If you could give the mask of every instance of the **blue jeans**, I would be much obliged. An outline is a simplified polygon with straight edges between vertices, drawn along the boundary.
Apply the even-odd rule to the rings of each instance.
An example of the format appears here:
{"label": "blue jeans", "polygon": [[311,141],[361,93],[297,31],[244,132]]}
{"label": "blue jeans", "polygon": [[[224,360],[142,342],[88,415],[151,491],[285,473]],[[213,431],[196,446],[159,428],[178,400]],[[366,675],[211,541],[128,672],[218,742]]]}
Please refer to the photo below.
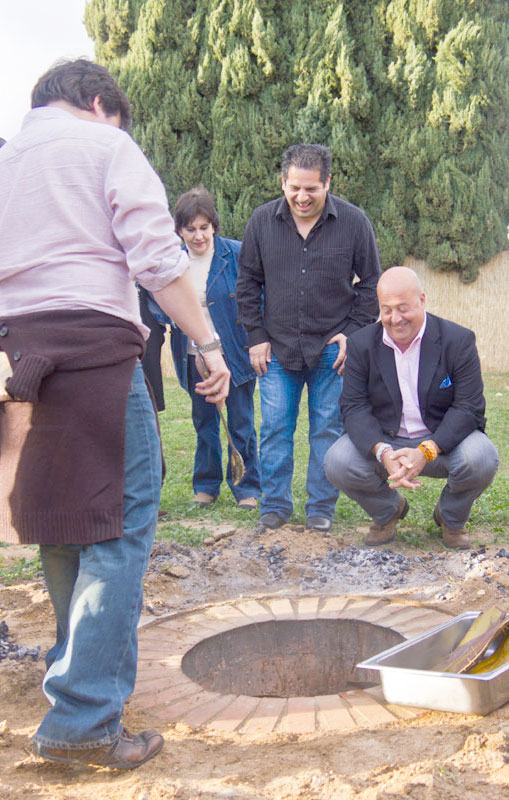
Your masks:
{"label": "blue jeans", "polygon": [[42,688],[52,705],[33,739],[47,746],[80,749],[100,746],[114,742],[123,728],[120,721],[124,704],[134,688],[137,660],[137,625],[141,611],[143,598],[142,581],[156,530],[161,482],[161,450],[154,411],[146,389],[142,368],[137,362],[128,395],[126,418],[124,509],[124,537],[86,546],[74,545],[41,545],[41,557],[45,578],[57,619],[57,640],[46,659],[48,668]]}
{"label": "blue jeans", "polygon": [[[196,368],[195,357],[188,357],[188,383],[192,404],[192,419],[197,435],[193,479],[193,488],[195,492],[204,492],[216,498],[219,494],[223,478],[221,441],[220,436],[220,418],[215,405],[208,402],[194,391],[196,383],[202,380]],[[254,405],[253,398],[255,386],[255,378],[238,386],[230,385],[230,391],[226,403],[229,430],[235,446],[243,458],[246,473],[238,485],[233,484],[229,458],[227,468],[226,481],[237,502],[248,497],[258,498],[261,492],[260,483],[260,470],[254,421]]]}
{"label": "blue jeans", "polygon": [[306,485],[308,498],[305,509],[307,517],[322,516],[332,520],[334,516],[335,506],[339,493],[326,478],[323,466],[324,455],[341,434],[342,426],[339,405],[339,399],[342,388],[342,379],[332,367],[338,353],[338,345],[334,343],[325,347],[316,368],[294,371],[285,369],[279,363],[273,353],[266,374],[259,379],[262,421],[260,435],[260,455],[263,493],[260,508],[261,513],[276,512],[286,519],[291,515],[293,508],[291,486],[294,466],[293,443],[302,391],[306,383],[308,392],[309,438],[310,449]]}

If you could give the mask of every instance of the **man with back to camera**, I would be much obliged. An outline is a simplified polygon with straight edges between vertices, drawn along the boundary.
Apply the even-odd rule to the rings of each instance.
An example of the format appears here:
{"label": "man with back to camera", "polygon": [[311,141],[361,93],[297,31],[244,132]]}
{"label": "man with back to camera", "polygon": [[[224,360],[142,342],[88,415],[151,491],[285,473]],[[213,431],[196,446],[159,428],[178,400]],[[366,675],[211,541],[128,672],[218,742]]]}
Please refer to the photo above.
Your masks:
{"label": "man with back to camera", "polygon": [[260,524],[275,530],[287,521],[293,510],[291,486],[293,470],[293,441],[302,390],[306,384],[308,392],[310,450],[306,485],[308,496],[306,507],[307,527],[325,532],[330,529],[339,492],[328,482],[323,469],[323,457],[342,430],[338,401],[341,392],[347,337],[357,329],[374,321],[377,315],[376,285],[380,272],[378,249],[370,221],[360,209],[329,192],[331,164],[330,149],[319,144],[295,144],[284,153],[282,164],[282,186],[284,196],[258,207],[248,221],[239,258],[237,293],[240,320],[247,329],[251,364],[259,377],[262,419],[260,441],[262,491]]}
{"label": "man with back to camera", "polygon": [[57,640],[45,659],[48,667],[43,686],[51,706],[34,737],[34,752],[46,759],[132,769],[158,754],[164,739],[152,729],[133,735],[121,725],[122,707],[134,688],[137,657],[137,625],[142,605],[142,582],[156,528],[161,481],[161,453],[155,413],[147,392],[140,362],[147,330],[141,322],[134,280],[153,292],[160,306],[191,336],[204,357],[211,375],[196,388],[212,402],[222,401],[228,393],[229,373],[206,321],[188,275],[188,262],[174,229],[162,183],[126,130],[131,119],[128,100],[105,68],[84,59],[59,63],[40,78],[32,93],[32,108],[21,129],[0,151],[0,352],[8,369],[0,389],[0,519],[0,539],[40,544],[42,566],[57,620]]}
{"label": "man with back to camera", "polygon": [[329,480],[362,507],[374,520],[365,541],[369,545],[381,545],[394,540],[397,522],[408,512],[408,503],[396,488],[417,489],[420,476],[448,479],[433,513],[434,521],[441,527],[444,545],[452,549],[467,549],[470,537],[464,528],[474,501],[491,483],[498,466],[497,450],[485,434],[485,404],[479,359],[473,331],[425,312],[425,293],[417,275],[412,269],[398,266],[385,271],[377,284],[381,321],[366,327],[351,337],[341,403],[345,432],[327,453],[324,466]]}

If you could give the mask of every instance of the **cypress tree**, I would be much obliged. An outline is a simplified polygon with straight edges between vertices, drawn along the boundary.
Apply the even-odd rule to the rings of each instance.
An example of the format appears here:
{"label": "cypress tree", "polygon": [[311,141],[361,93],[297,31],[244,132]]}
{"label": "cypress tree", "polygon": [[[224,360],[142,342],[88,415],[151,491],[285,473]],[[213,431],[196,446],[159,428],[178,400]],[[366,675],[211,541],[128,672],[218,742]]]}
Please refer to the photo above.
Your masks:
{"label": "cypress tree", "polygon": [[[389,80],[391,101],[387,104],[381,127],[380,152],[392,177],[384,193],[384,204],[387,209],[398,196],[405,204],[405,222],[399,229],[405,252],[427,260],[431,267],[443,270],[457,270],[465,281],[474,279],[481,264],[507,245],[506,225],[509,202],[507,178],[509,174],[506,89],[509,72],[507,45],[509,22],[506,3],[451,0],[421,2],[395,1],[386,4],[385,18],[391,44],[386,74]],[[383,219],[385,239],[401,225],[400,215],[389,214]]]}
{"label": "cypress tree", "polygon": [[507,128],[509,61],[507,53],[509,22],[507,0],[379,0],[375,3],[318,0],[89,0],[84,17],[99,60],[112,69],[134,104],[134,135],[164,180],[171,201],[194,184],[202,182],[215,194],[224,234],[240,238],[252,208],[280,193],[279,164],[283,150],[296,140],[328,143],[333,153],[332,190],[362,207],[374,223],[384,266],[399,263],[409,254],[425,259],[433,268],[458,271],[463,280],[474,280],[480,264],[507,245],[509,194],[509,136]]}

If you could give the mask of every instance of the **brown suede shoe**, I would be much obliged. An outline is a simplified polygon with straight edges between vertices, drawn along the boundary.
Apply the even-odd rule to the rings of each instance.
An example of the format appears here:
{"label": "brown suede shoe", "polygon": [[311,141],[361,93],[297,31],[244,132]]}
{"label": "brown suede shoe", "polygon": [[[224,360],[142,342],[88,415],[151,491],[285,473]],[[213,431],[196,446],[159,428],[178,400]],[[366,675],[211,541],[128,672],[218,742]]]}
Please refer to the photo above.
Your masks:
{"label": "brown suede shoe", "polygon": [[407,500],[403,496],[398,493],[398,508],[396,513],[385,525],[374,524],[370,526],[369,532],[365,538],[365,544],[371,546],[376,546],[388,543],[394,540],[396,531],[396,525],[399,520],[404,518],[409,510],[409,506]]}
{"label": "brown suede shoe", "polygon": [[258,502],[257,498],[253,497],[248,497],[242,499],[237,503],[238,507],[250,510],[256,510],[258,506]]}
{"label": "brown suede shoe", "polygon": [[199,492],[194,495],[193,502],[196,506],[205,508],[215,502],[217,498],[216,497],[204,492]]}
{"label": "brown suede shoe", "polygon": [[468,533],[463,529],[452,529],[443,522],[437,505],[433,512],[433,518],[436,524],[441,527],[442,531],[444,545],[450,549],[457,549],[461,550],[468,549],[470,545],[470,538]]}
{"label": "brown suede shoe", "polygon": [[124,728],[117,741],[111,744],[100,747],[87,749],[54,748],[35,742],[33,746],[35,754],[48,760],[66,763],[79,763],[97,766],[106,766],[112,769],[126,770],[138,767],[159,753],[164,743],[163,737],[154,730],[145,730],[137,734],[132,734]]}

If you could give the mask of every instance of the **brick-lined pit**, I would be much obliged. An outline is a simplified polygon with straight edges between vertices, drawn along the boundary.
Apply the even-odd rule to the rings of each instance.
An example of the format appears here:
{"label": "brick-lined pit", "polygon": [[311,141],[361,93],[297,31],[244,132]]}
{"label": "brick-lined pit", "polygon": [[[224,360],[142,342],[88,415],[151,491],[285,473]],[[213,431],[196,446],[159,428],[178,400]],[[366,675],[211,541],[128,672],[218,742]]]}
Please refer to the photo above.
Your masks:
{"label": "brick-lined pit", "polygon": [[[262,736],[272,732],[302,733],[371,726],[413,716],[423,712],[385,703],[375,671],[355,670],[355,663],[448,620],[450,616],[428,609],[372,597],[335,596],[290,598],[274,597],[243,599],[142,623],[139,633],[139,670],[132,706],[160,720],[185,723],[193,727],[204,725],[215,731],[243,733],[247,736]],[[350,689],[353,681],[359,688]]]}

